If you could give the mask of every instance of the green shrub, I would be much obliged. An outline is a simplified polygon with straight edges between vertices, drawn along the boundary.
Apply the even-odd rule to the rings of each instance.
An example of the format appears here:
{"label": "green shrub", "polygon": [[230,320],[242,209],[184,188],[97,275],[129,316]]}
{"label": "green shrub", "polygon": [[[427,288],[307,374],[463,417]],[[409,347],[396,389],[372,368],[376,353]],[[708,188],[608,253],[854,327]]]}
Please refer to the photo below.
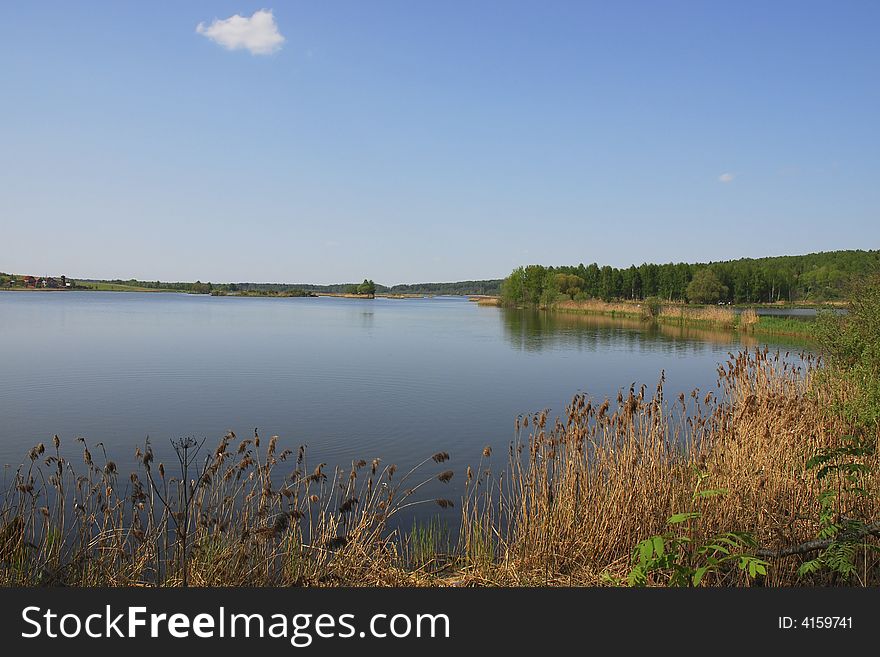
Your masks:
{"label": "green shrub", "polygon": [[641,306],[642,317],[647,320],[656,320],[659,316],[662,309],[662,303],[661,298],[654,296],[645,299]]}
{"label": "green shrub", "polygon": [[840,315],[828,312],[821,313],[817,320],[815,331],[823,356],[826,360],[826,370],[823,376],[827,377],[836,393],[833,402],[833,410],[847,422],[855,425],[857,430],[875,431],[880,423],[880,275],[875,275],[854,286],[848,314]]}

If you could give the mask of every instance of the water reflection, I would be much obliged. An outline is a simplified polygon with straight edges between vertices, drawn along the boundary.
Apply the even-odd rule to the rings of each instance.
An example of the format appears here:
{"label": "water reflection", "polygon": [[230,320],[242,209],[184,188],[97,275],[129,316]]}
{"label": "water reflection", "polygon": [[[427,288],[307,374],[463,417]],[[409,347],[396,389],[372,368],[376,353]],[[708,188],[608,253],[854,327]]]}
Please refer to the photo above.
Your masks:
{"label": "water reflection", "polygon": [[[530,352],[565,349],[573,349],[594,351],[613,349],[639,350],[650,344],[650,349],[678,353],[704,351],[712,346],[728,346],[739,349],[764,344],[767,340],[753,334],[741,334],[737,331],[672,324],[644,322],[638,319],[586,314],[560,313],[534,310],[502,308],[499,313],[504,329],[505,338],[514,349]],[[796,347],[803,346],[805,341],[792,337],[782,336],[773,339],[774,344]]]}

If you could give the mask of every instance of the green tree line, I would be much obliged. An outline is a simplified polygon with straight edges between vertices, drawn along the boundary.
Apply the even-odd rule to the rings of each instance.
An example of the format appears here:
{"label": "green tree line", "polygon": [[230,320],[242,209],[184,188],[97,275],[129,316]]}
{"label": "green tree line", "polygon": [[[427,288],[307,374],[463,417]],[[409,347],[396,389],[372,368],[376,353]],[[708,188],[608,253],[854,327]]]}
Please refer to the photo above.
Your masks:
{"label": "green tree line", "polygon": [[[143,281],[135,279],[115,279],[111,280],[79,279],[90,283],[109,283],[150,289],[180,291],[202,294],[247,292],[252,293],[280,293],[311,292],[338,293],[355,292],[365,283],[344,283],[323,285],[299,283],[294,284],[241,282],[236,283],[186,282]],[[369,279],[364,279],[369,285],[365,289],[365,294],[385,293],[440,295],[468,295],[472,294],[495,295],[500,294],[502,279],[498,279],[451,282],[404,284],[389,286],[376,283]]]}
{"label": "green tree line", "polygon": [[597,265],[557,266],[530,265],[516,268],[501,284],[501,294],[504,301],[512,304],[545,305],[563,299],[641,300],[654,296],[667,301],[687,301],[699,303],[730,302],[734,303],[817,302],[844,299],[851,281],[880,270],[880,250],[846,250],[799,255],[700,263],[673,263],[661,264],[645,263],[624,268]]}
{"label": "green tree line", "polygon": [[400,284],[392,286],[389,291],[393,293],[429,294],[442,295],[499,295],[502,279],[490,279],[488,280],[471,280],[455,282]]}

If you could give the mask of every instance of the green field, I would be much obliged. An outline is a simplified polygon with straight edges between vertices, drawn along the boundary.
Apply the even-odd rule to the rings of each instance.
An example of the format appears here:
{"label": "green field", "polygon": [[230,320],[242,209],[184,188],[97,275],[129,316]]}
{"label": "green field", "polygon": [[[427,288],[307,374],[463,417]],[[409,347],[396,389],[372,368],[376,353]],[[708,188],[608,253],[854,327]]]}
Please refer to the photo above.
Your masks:
{"label": "green field", "polygon": [[98,291],[118,291],[141,292],[177,292],[177,290],[158,288],[151,288],[122,284],[102,282],[76,281],[76,289],[84,289]]}

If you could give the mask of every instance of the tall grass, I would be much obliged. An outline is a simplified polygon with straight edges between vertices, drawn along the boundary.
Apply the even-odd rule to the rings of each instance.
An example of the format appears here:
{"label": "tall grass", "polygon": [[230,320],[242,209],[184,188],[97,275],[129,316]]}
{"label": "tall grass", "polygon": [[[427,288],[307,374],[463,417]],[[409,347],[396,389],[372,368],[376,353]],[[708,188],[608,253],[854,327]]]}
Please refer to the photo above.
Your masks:
{"label": "tall grass", "polygon": [[[576,396],[564,419],[553,421],[545,413],[523,418],[504,471],[483,471],[471,491],[464,523],[466,536],[479,526],[483,534],[495,536],[498,552],[489,579],[510,584],[598,584],[606,574],[625,575],[633,546],[642,538],[662,532],[669,517],[689,505],[697,476],[704,472],[713,487],[730,491],[723,503],[707,501],[694,540],[723,532],[749,531],[761,545],[771,549],[812,539],[818,527],[817,481],[807,474],[806,464],[819,448],[834,444],[845,431],[823,412],[823,391],[812,388],[812,374],[817,363],[807,355],[796,366],[780,356],[758,351],[735,355],[719,369],[720,395],[695,393],[672,400],[664,398],[662,381],[650,398],[642,387],[620,395],[615,406]],[[772,585],[799,584],[796,559],[775,561],[765,583]],[[731,572],[712,580],[713,584],[747,584],[741,572]],[[879,582],[875,559],[866,555],[864,581]],[[868,506],[859,510],[868,518],[880,514],[875,500]],[[841,499],[841,509],[851,501]]]}
{"label": "tall grass", "polygon": [[592,299],[581,301],[563,301],[553,304],[553,310],[572,313],[599,314],[631,318],[635,318],[669,324],[685,324],[718,328],[733,328],[737,325],[736,313],[731,309],[712,306],[692,306],[654,302],[650,299],[640,302],[608,302]]}
{"label": "tall grass", "polygon": [[737,320],[736,314],[732,309],[713,306],[695,307],[680,305],[664,305],[659,314],[658,321],[662,321],[674,323],[688,323],[708,325],[727,328],[735,328]]}
{"label": "tall grass", "polygon": [[761,316],[756,323],[751,326],[750,330],[755,333],[759,333],[777,335],[784,335],[807,338],[815,338],[815,321],[795,319],[787,317]]}
{"label": "tall grass", "polygon": [[752,308],[747,308],[740,313],[738,327],[742,330],[753,330],[756,325],[758,324],[760,319],[756,311]]}
{"label": "tall grass", "polygon": [[[67,459],[59,441],[35,446],[3,494],[0,509],[0,582],[4,585],[400,585],[432,584],[591,585],[618,580],[626,574],[634,544],[663,530],[669,517],[691,505],[696,479],[728,492],[724,499],[699,500],[701,518],[691,529],[694,541],[728,531],[749,532],[761,548],[772,551],[813,539],[821,528],[820,483],[806,466],[818,451],[839,446],[852,427],[827,408],[849,394],[844,384],[816,375],[819,365],[814,357],[771,354],[765,350],[736,353],[718,368],[718,389],[667,398],[662,375],[657,388],[631,387],[613,400],[594,400],[578,394],[559,419],[545,412],[520,417],[507,454],[486,447],[462,474],[466,490],[461,500],[420,496],[430,481],[448,482],[454,473],[443,466],[449,455],[440,451],[406,471],[377,461],[354,461],[350,468],[328,472],[324,463],[309,463],[305,448],[280,451],[275,438],[225,436],[210,452],[194,441],[179,442],[174,466],[158,463],[149,442],[137,451],[138,471],[125,478],[99,445],[78,444],[82,459]],[[797,570],[808,554],[771,558],[764,585],[852,583],[880,584],[880,570],[873,551],[860,550],[855,578],[846,582],[815,573],[805,579]],[[456,542],[441,525],[423,524],[404,534],[395,522],[405,508],[457,508],[460,528]],[[844,491],[833,501],[838,516],[869,521],[880,517],[880,507],[875,496],[853,496]],[[746,585],[754,582],[737,569],[712,572],[703,585]],[[876,456],[860,456],[867,478],[865,489],[877,490]]]}
{"label": "tall grass", "polygon": [[733,309],[727,307],[707,306],[693,306],[663,303],[648,299],[641,302],[606,302],[599,300],[563,301],[553,304],[552,310],[570,314],[601,315],[624,319],[638,319],[663,325],[701,328],[730,331],[737,330],[742,335],[757,333],[789,336],[806,339],[814,338],[813,322],[783,317],[759,316],[753,308],[747,308],[738,315]]}
{"label": "tall grass", "polygon": [[82,458],[78,465],[64,457],[57,436],[48,452],[42,443],[32,448],[27,462],[17,470],[2,499],[0,539],[0,584],[9,585],[268,585],[401,582],[407,578],[397,574],[395,545],[386,528],[402,508],[436,501],[416,499],[416,492],[436,476],[423,473],[430,462],[441,463],[449,457],[441,452],[403,474],[393,465],[383,466],[379,460],[353,462],[350,469],[325,473],[326,464],[308,464],[305,449],[277,451],[277,436],[262,442],[258,435],[242,440],[229,432],[209,454],[202,454],[202,445],[189,439],[176,443],[176,464],[157,463],[150,442],[136,452],[140,470],[124,480],[101,446],[89,446],[81,438]]}
{"label": "tall grass", "polygon": [[641,316],[641,304],[622,302],[607,302],[597,299],[590,299],[581,301],[570,300],[562,301],[553,304],[553,309],[565,312],[569,312],[591,314],[602,314],[637,318]]}

